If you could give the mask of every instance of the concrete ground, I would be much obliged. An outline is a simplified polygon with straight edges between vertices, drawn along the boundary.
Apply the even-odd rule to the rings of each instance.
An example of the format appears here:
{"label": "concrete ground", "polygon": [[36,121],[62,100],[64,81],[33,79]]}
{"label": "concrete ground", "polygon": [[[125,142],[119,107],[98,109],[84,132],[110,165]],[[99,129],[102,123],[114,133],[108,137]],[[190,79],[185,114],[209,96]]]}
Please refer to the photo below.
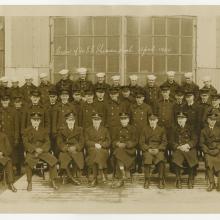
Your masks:
{"label": "concrete ground", "polygon": [[124,188],[118,189],[111,189],[111,180],[105,185],[101,184],[94,188],[87,188],[87,181],[84,177],[82,186],[75,186],[70,183],[63,185],[58,181],[59,190],[55,191],[49,187],[48,180],[48,176],[46,176],[46,180],[44,180],[40,177],[36,176],[33,177],[33,192],[27,192],[26,190],[27,184],[25,176],[22,176],[15,184],[18,190],[17,194],[7,190],[0,194],[0,213],[9,213],[13,212],[18,213],[24,212],[31,213],[64,213],[62,212],[69,213],[216,213],[220,212],[220,193],[215,191],[208,193],[206,190],[207,184],[204,177],[204,173],[199,173],[195,181],[195,189],[187,189],[186,180],[187,182],[185,175],[183,179],[184,182],[182,190],[175,189],[175,177],[171,174],[167,177],[166,184],[166,189],[162,190],[158,189],[154,177],[150,189],[143,189],[143,174],[135,174],[132,183],[129,179],[126,183]]}

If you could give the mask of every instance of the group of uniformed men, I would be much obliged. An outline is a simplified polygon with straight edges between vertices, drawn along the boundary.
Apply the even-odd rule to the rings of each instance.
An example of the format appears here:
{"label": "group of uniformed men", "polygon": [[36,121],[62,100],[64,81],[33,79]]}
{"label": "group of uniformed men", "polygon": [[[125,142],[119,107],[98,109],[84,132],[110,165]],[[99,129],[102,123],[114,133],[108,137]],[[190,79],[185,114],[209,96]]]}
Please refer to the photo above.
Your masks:
{"label": "group of uniformed men", "polygon": [[[75,178],[83,173],[87,175],[89,180],[89,187],[95,187],[98,183],[99,174],[103,182],[107,182],[107,173],[112,172],[115,179],[112,184],[113,188],[122,187],[126,178],[135,171],[140,172],[144,171],[144,188],[149,188],[152,165],[155,165],[155,170],[159,175],[158,187],[162,190],[165,186],[165,162],[170,163],[170,170],[176,174],[176,188],[182,188],[181,178],[182,170],[189,175],[188,182],[188,188],[193,188],[199,159],[205,159],[206,174],[209,180],[207,191],[211,191],[215,188],[220,192],[220,96],[211,84],[211,79],[207,76],[203,79],[204,87],[200,89],[193,81],[192,72],[184,73],[185,80],[179,85],[175,80],[175,71],[167,71],[167,80],[159,86],[155,82],[157,77],[153,74],[147,74],[147,82],[144,87],[138,86],[138,75],[130,75],[130,84],[126,86],[120,86],[120,75],[112,75],[112,85],[107,84],[105,80],[105,73],[97,73],[97,82],[94,84],[87,79],[87,68],[78,68],[79,78],[73,82],[69,77],[69,72],[66,68],[59,72],[61,79],[54,86],[49,82],[47,74],[40,73],[40,85],[36,87],[30,74],[25,75],[25,84],[19,88],[19,81],[14,77],[11,81],[12,86],[8,88],[8,79],[4,77],[0,79],[0,97],[1,101],[0,112],[0,163],[5,171],[8,185],[13,192],[18,191],[13,184],[15,170],[17,175],[21,175],[21,169],[24,164],[28,183],[27,190],[32,191],[32,171],[41,160],[47,163],[52,187],[57,190],[56,180],[58,167],[60,175],[66,175],[73,184],[80,185],[80,178]],[[217,186],[215,182],[215,174],[217,178]]]}

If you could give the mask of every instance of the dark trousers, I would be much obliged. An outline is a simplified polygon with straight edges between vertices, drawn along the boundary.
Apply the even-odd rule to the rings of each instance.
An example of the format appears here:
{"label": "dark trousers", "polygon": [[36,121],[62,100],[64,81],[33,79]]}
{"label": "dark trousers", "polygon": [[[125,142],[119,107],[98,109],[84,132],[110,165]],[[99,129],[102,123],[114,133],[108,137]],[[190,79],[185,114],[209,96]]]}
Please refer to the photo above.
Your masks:
{"label": "dark trousers", "polygon": [[[52,166],[49,166],[49,175],[51,180],[54,180],[57,176],[57,172],[56,165]],[[27,164],[25,168],[27,177],[27,181],[30,182],[32,181],[32,168]]]}
{"label": "dark trousers", "polygon": [[6,174],[6,181],[9,185],[10,184],[14,182],[14,177],[13,170],[12,161],[10,160],[6,163],[7,164],[3,166],[2,164],[4,170]]}
{"label": "dark trousers", "polygon": [[[161,179],[161,181],[164,177],[165,170],[165,166],[164,162],[160,161],[162,162],[160,162],[156,165],[159,173],[159,179]],[[149,164],[145,164],[144,167],[145,180],[149,180],[150,179],[150,175],[151,165]]]}
{"label": "dark trousers", "polygon": [[[181,178],[181,172],[182,168],[175,164],[175,171],[177,180],[180,180]],[[194,179],[195,167],[188,167],[189,179],[189,180],[193,180]]]}
{"label": "dark trousers", "polygon": [[[208,170],[206,170],[208,178],[210,183],[214,183],[214,171],[212,169],[208,168],[206,169]],[[218,178],[218,183],[220,180],[220,172],[217,172],[216,175]]]}

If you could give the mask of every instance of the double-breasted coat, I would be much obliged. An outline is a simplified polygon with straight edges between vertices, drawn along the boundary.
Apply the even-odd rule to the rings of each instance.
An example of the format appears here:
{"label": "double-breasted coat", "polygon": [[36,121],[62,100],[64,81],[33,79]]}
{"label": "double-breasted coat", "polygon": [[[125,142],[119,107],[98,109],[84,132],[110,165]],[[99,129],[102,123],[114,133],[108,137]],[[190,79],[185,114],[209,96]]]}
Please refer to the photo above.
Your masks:
{"label": "double-breasted coat", "polygon": [[[83,152],[84,148],[84,141],[83,130],[82,128],[75,125],[74,126],[73,130],[69,129],[66,124],[65,127],[59,130],[57,137],[57,145],[60,149],[59,160],[61,164],[61,169],[66,169],[71,161],[73,160],[79,169],[83,169],[84,165],[84,156]],[[68,148],[72,146],[76,146],[76,151],[74,152],[70,152],[69,153]]]}
{"label": "double-breasted coat", "polygon": [[[98,130],[91,126],[85,130],[85,141],[87,153],[86,161],[88,165],[89,166],[90,166],[96,163],[100,167],[98,168],[103,169],[107,168],[107,161],[109,154],[109,149],[111,141],[110,139],[110,135],[108,129],[103,126],[99,126]],[[102,146],[101,149],[97,149],[95,148],[95,144],[99,144]]]}
{"label": "double-breasted coat", "polygon": [[[167,146],[167,140],[166,133],[164,128],[157,125],[154,129],[149,126],[146,126],[141,133],[139,143],[143,153],[143,163],[147,165],[154,164],[156,165],[157,164],[165,159],[164,152]],[[150,149],[158,149],[159,151],[156,155],[152,155],[148,150]]]}
{"label": "double-breasted coat", "polygon": [[219,127],[215,125],[214,128],[210,128],[209,125],[202,129],[200,137],[200,145],[205,155],[205,159],[206,165],[210,170],[214,169],[216,173],[220,171],[220,129]]}
{"label": "double-breasted coat", "polygon": [[24,102],[25,102],[29,103],[30,101],[31,91],[36,89],[37,88],[34,84],[28,85],[25,83],[24,85],[19,88],[21,88],[21,92]]}
{"label": "double-breasted coat", "polygon": [[[183,163],[185,159],[186,160],[188,164],[189,167],[193,167],[198,164],[197,151],[196,149],[197,139],[195,132],[193,131],[189,125],[185,125],[184,127],[177,125],[173,130],[173,163],[174,163],[180,167],[183,167]],[[183,144],[187,144],[190,146],[190,150],[188,152],[184,152],[179,149],[176,148],[181,145],[185,145]]]}
{"label": "double-breasted coat", "polygon": [[[133,164],[135,160],[136,152],[136,147],[138,143],[138,141],[137,132],[135,127],[131,125],[129,125],[125,127],[121,126],[117,127],[114,131],[113,138],[112,136],[113,155],[115,156],[116,160],[120,161],[124,164],[126,168],[130,168]],[[122,143],[126,145],[125,146],[124,148],[120,148],[118,143]]]}
{"label": "double-breasted coat", "polygon": [[[40,159],[44,161],[49,164],[49,166],[53,167],[57,162],[57,159],[49,152],[50,148],[50,140],[49,136],[48,129],[41,127],[37,128],[39,129],[37,130],[31,126],[24,130],[22,137],[23,137],[23,141],[26,153],[25,163],[32,169],[36,166]],[[37,154],[36,149],[40,147],[43,151],[43,152],[39,154]]]}

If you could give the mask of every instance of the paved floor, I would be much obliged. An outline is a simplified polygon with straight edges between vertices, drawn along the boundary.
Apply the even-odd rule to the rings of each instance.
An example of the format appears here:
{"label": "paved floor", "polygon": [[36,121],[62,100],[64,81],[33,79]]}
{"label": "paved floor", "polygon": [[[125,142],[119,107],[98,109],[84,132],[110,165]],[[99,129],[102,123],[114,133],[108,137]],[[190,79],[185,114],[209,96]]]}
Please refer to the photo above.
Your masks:
{"label": "paved floor", "polygon": [[175,189],[174,184],[175,179],[173,175],[167,176],[167,187],[163,190],[158,189],[155,181],[153,180],[149,190],[143,189],[143,175],[135,175],[132,184],[130,181],[126,182],[125,187],[121,189],[111,189],[111,180],[105,185],[101,184],[95,188],[87,188],[86,179],[83,179],[84,183],[80,186],[74,186],[70,184],[63,185],[59,183],[60,187],[59,190],[55,191],[49,187],[48,181],[36,176],[33,177],[33,192],[27,192],[26,189],[27,184],[25,176],[21,177],[15,184],[18,190],[17,194],[7,190],[0,195],[0,212],[48,212],[87,213],[107,213],[111,212],[116,213],[132,213],[136,212],[141,213],[164,213],[177,212],[175,213],[192,212],[200,213],[209,212],[220,212],[220,193],[214,191],[210,193],[206,192],[206,182],[204,178],[204,174],[198,174],[195,184],[195,188],[191,190],[187,189],[186,184],[186,177],[184,180],[183,189],[179,190]]}

